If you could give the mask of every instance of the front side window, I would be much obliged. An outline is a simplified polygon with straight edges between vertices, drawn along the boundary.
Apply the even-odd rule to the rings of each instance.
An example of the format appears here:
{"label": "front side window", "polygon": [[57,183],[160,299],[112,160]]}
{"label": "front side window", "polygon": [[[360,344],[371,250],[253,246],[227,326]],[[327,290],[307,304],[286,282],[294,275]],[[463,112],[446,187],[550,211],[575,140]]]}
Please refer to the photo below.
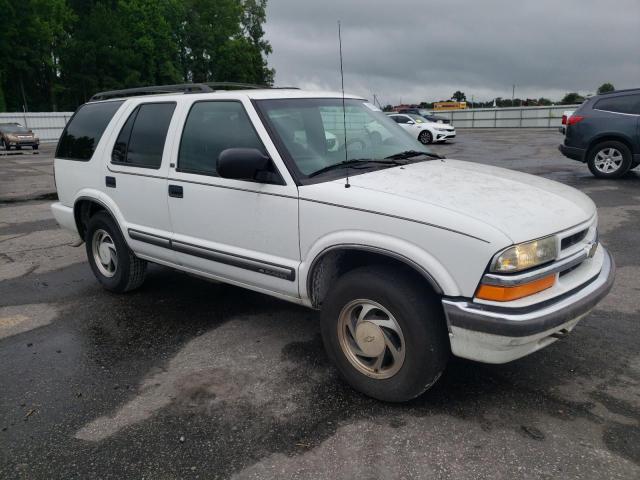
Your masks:
{"label": "front side window", "polygon": [[169,126],[176,104],[172,103],[149,103],[139,105],[131,114],[120,131],[112,152],[112,163],[117,164],[137,167],[158,169],[161,164],[164,147]]}
{"label": "front side window", "polygon": [[297,175],[303,180],[330,166],[346,161],[355,161],[366,160],[379,161],[406,151],[429,152],[421,144],[403,129],[394,123],[395,116],[391,118],[363,100],[346,99],[344,113],[341,98],[320,98],[316,99],[289,99],[257,100],[256,104],[263,118],[270,126],[293,161]]}
{"label": "front side window", "polygon": [[253,126],[242,104],[237,101],[203,101],[194,103],[189,113],[184,127],[179,150],[177,169],[182,172],[217,176],[217,159],[223,150],[231,148],[254,148],[266,155],[266,151]]}
{"label": "front side window", "polygon": [[636,94],[637,95],[624,95],[601,99],[597,101],[593,108],[599,110],[619,113],[634,114],[640,114],[640,95]]}
{"label": "front side window", "polygon": [[122,101],[108,101],[106,102],[83,104],[76,112],[65,128],[60,138],[56,152],[56,158],[85,161],[90,160],[106,128],[116,112],[124,102]]}
{"label": "front side window", "polygon": [[408,123],[409,120],[410,119],[404,116],[394,116],[392,117],[391,117],[395,122],[400,124],[404,124]]}

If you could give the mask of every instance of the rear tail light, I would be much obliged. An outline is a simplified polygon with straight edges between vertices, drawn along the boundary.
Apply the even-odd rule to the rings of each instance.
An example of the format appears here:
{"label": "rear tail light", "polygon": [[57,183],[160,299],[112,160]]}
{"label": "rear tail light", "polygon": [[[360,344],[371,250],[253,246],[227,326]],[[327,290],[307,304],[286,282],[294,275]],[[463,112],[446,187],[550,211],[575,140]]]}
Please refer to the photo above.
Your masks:
{"label": "rear tail light", "polygon": [[583,120],[586,117],[578,115],[577,115],[573,115],[569,117],[567,121],[567,126],[575,125],[576,124]]}
{"label": "rear tail light", "polygon": [[566,125],[567,123],[567,117],[566,115],[562,115],[562,122],[561,120],[562,125]]}

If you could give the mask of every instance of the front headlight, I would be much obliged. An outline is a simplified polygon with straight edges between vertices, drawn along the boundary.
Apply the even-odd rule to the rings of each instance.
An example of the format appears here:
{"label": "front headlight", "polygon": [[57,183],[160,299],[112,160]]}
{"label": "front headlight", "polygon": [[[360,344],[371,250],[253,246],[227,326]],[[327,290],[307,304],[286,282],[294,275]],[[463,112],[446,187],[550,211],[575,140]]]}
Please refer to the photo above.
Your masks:
{"label": "front headlight", "polygon": [[491,262],[490,271],[494,273],[510,273],[517,272],[538,266],[553,260],[557,257],[558,251],[558,243],[555,236],[552,236],[512,246],[497,254]]}

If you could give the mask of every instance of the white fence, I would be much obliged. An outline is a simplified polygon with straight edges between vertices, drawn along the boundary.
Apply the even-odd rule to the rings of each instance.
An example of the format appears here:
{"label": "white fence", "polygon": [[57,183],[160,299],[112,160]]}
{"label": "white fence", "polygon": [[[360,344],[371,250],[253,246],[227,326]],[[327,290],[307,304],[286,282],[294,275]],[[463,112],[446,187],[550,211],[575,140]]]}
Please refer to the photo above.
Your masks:
{"label": "white fence", "polygon": [[[497,108],[470,109],[451,111],[436,111],[435,114],[449,118],[457,128],[553,128],[561,125],[561,118],[564,111],[577,109],[578,105],[564,105],[560,106]],[[0,123],[11,123],[15,122],[33,130],[39,137],[42,142],[56,142],[73,112],[38,112],[34,113],[0,113]]]}
{"label": "white fence", "polygon": [[56,142],[60,136],[68,120],[74,112],[35,112],[33,113],[0,113],[0,123],[18,123],[34,131],[38,136],[42,142]]}
{"label": "white fence", "polygon": [[551,128],[560,126],[563,112],[577,109],[580,105],[562,105],[558,106],[530,107],[488,108],[472,109],[449,111],[433,111],[434,114],[449,118],[457,128]]}

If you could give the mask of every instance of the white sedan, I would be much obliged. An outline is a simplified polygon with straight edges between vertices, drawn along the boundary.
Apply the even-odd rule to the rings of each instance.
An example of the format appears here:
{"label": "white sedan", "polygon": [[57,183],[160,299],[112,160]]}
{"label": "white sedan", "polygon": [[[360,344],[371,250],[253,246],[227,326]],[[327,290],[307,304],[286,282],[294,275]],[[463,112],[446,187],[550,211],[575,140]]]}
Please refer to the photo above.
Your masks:
{"label": "white sedan", "polygon": [[434,142],[443,142],[455,138],[456,134],[455,127],[449,124],[432,122],[419,115],[413,114],[391,114],[388,116],[402,127],[413,135],[423,144],[430,144]]}

